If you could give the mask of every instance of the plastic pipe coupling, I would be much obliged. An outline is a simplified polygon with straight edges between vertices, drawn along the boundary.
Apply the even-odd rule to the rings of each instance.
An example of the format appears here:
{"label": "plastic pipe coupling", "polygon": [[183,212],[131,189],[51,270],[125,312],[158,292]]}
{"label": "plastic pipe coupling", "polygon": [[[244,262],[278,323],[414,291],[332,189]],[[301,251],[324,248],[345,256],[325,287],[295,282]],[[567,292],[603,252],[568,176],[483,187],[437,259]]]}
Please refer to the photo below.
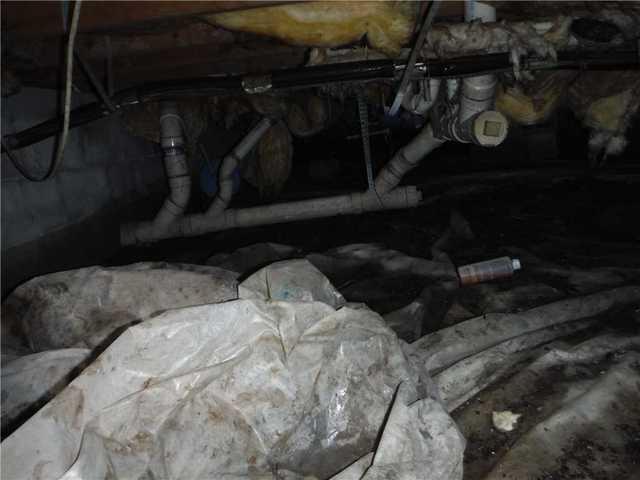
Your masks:
{"label": "plastic pipe coupling", "polygon": [[443,139],[468,143],[473,143],[485,147],[494,147],[501,144],[507,136],[508,130],[508,121],[504,115],[497,111],[492,110],[488,110],[473,115],[468,119],[460,122],[457,115],[450,117],[441,123],[441,130],[438,136]]}

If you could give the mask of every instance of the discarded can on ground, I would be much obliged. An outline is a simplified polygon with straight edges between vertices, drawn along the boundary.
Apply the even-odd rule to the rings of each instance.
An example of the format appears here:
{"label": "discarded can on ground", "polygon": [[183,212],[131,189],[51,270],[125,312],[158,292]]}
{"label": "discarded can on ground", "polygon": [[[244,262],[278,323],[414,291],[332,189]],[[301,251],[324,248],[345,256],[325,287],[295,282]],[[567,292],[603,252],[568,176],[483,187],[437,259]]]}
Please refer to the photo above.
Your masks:
{"label": "discarded can on ground", "polygon": [[469,285],[496,279],[511,277],[515,271],[521,269],[520,260],[507,257],[498,258],[471,264],[460,266],[457,270],[461,285]]}

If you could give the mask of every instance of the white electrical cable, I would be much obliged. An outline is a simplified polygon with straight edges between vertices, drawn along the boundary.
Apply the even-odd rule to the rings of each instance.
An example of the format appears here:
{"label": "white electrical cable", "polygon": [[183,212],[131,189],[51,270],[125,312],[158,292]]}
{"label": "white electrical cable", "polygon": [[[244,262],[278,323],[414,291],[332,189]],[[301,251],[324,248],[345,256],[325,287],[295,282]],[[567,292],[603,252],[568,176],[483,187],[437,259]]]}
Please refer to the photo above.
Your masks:
{"label": "white electrical cable", "polygon": [[71,99],[73,72],[74,54],[73,56],[76,34],[79,21],[82,0],[76,0],[72,18],[67,46],[66,70],[64,100],[64,109],[63,128],[59,142],[58,147],[54,161],[46,177],[48,177],[54,174],[62,160],[68,135],[70,119]]}
{"label": "white electrical cable", "polygon": [[40,182],[47,180],[55,173],[61,162],[63,157],[68,135],[70,119],[72,84],[74,55],[73,56],[76,35],[79,21],[82,0],[76,0],[71,23],[67,45],[64,99],[63,127],[54,158],[49,167],[47,172],[41,177],[35,177],[28,172],[18,163],[9,150],[7,150],[9,157],[16,168],[24,177],[31,181]]}

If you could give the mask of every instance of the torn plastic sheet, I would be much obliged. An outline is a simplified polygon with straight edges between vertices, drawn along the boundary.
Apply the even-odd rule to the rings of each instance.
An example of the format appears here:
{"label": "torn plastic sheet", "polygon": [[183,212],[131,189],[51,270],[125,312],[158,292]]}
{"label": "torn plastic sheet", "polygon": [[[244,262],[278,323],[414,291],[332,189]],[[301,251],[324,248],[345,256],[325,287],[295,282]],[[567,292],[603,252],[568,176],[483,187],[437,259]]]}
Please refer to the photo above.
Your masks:
{"label": "torn plastic sheet", "polygon": [[401,384],[389,414],[376,452],[365,456],[334,477],[333,480],[366,480],[396,478],[428,480],[462,478],[463,459],[461,445],[464,441],[457,427],[440,402],[430,398],[425,398],[409,404],[410,391],[405,384]]}
{"label": "torn plastic sheet", "polygon": [[66,386],[74,376],[74,372],[89,358],[90,350],[77,348],[54,350],[23,356],[3,365],[1,371],[1,408],[2,430],[23,415],[43,405]]}
{"label": "torn plastic sheet", "polygon": [[[382,436],[406,432],[404,455],[373,463],[366,478],[378,478],[376,471],[398,471],[415,464],[436,478],[461,478],[456,466],[462,454],[463,441],[444,409],[429,398],[418,400],[418,384],[397,339],[377,314],[365,308],[335,308],[317,301],[289,302],[243,299],[217,304],[173,309],[126,330],[95,361],[64,390],[2,443],[2,472],[8,478],[60,478],[71,479],[118,478],[215,478],[331,476],[373,450],[398,384],[404,384],[401,422],[388,422]],[[303,269],[307,262],[294,262],[291,269],[282,261],[246,280],[263,288],[269,278],[269,292],[283,291],[277,273]],[[429,458],[418,458],[426,447],[409,448],[416,437],[436,453],[445,437],[433,438],[426,432],[446,431],[448,453],[436,462]],[[255,296],[244,283],[240,291]],[[374,456],[383,455],[379,446]]]}
{"label": "torn plastic sheet", "polygon": [[506,375],[517,364],[526,360],[536,353],[534,348],[553,340],[587,329],[595,324],[596,320],[577,320],[539,330],[510,339],[457,362],[434,377],[434,382],[437,384],[442,402],[451,411],[458,407],[488,386]]}
{"label": "torn plastic sheet", "polygon": [[463,359],[510,339],[556,325],[598,315],[619,304],[630,303],[640,301],[640,286],[624,286],[581,297],[562,300],[531,309],[525,312],[512,314],[488,314],[468,320],[425,336],[408,347],[408,353],[416,364],[422,365],[431,374],[436,374]]}
{"label": "torn plastic sheet", "polygon": [[181,264],[153,263],[138,263],[126,266],[108,268],[92,267],[55,273],[34,278],[18,287],[3,304],[3,321],[13,325],[16,330],[21,330],[30,349],[34,352],[59,348],[84,347],[93,348],[110,339],[120,329],[167,309],[209,303],[215,303],[237,298],[237,286],[234,274],[215,267]]}

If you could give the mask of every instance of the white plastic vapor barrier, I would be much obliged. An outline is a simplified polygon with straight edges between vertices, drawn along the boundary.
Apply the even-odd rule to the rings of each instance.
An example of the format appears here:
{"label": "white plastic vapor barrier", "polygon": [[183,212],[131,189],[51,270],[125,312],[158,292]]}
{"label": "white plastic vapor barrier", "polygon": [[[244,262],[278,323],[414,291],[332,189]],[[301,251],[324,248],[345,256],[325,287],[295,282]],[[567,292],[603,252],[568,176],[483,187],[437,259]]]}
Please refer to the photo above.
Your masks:
{"label": "white plastic vapor barrier", "polygon": [[11,293],[3,305],[3,322],[22,332],[33,352],[62,348],[83,347],[93,348],[110,339],[120,329],[167,309],[207,303],[214,303],[237,298],[236,275],[218,267],[156,262],[145,262],[117,267],[90,267],[54,273],[37,277],[23,284]]}
{"label": "white plastic vapor barrier", "polygon": [[443,406],[424,392],[395,335],[377,314],[366,308],[339,307],[344,300],[325,277],[305,260],[277,263],[255,273],[240,286],[240,300],[172,309],[126,330],[98,358],[50,402],[2,443],[2,474],[7,479],[57,479],[92,480],[100,478],[132,479],[269,478],[329,478],[356,463],[363,468],[361,476],[337,478],[419,478],[461,480],[461,463],[464,441]]}
{"label": "white plastic vapor barrier", "polygon": [[2,430],[21,416],[43,405],[58,392],[62,390],[73,377],[74,370],[78,369],[88,358],[91,350],[82,348],[72,348],[47,351],[23,356],[12,361],[2,366],[1,377],[1,408]]}

